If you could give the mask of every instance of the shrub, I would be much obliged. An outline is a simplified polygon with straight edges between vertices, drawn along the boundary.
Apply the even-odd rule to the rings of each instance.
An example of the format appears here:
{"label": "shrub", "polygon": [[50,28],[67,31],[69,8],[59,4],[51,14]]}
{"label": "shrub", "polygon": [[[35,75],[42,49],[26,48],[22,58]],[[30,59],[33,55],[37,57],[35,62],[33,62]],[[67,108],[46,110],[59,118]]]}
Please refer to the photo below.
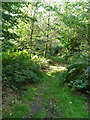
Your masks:
{"label": "shrub", "polygon": [[43,75],[38,66],[34,64],[32,60],[31,61],[26,53],[25,54],[21,52],[19,53],[4,53],[2,59],[3,57],[3,62],[2,60],[3,66],[3,75],[2,80],[4,85],[9,86],[14,88],[14,86],[16,87],[20,86],[20,84],[24,82],[25,83],[38,83],[40,81],[40,77],[42,77],[42,75]]}
{"label": "shrub", "polygon": [[70,58],[70,61],[68,65],[67,66],[67,73],[65,70],[65,77],[63,77],[63,81],[66,83],[67,83],[68,86],[78,90],[87,90],[85,91],[90,90],[90,85],[88,83],[88,75],[87,71],[89,64],[87,60],[88,60],[88,56],[87,56],[79,53],[75,55]]}
{"label": "shrub", "polygon": [[37,74],[32,71],[28,70],[23,70],[19,72],[16,71],[14,74],[14,81],[19,83],[22,82],[26,82],[27,83],[28,82],[32,83],[36,83],[40,80],[39,79],[37,75]]}

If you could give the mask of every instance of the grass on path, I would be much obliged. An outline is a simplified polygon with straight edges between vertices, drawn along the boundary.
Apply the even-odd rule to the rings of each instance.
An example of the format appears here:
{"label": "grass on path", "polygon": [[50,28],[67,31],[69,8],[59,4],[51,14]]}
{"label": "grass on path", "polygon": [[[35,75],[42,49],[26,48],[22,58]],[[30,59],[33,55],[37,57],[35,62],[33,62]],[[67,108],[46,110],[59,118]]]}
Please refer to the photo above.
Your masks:
{"label": "grass on path", "polygon": [[79,96],[75,94],[69,89],[63,86],[60,82],[60,78],[61,74],[65,67],[61,66],[50,66],[50,69],[48,70],[47,71],[42,79],[43,82],[38,84],[39,85],[35,85],[29,86],[31,85],[26,86],[27,88],[27,90],[23,91],[21,96],[20,96],[18,100],[13,106],[13,107],[10,112],[5,115],[4,117],[7,118],[29,118],[27,117],[36,118],[72,118],[87,118],[88,114],[87,109],[87,100],[85,96]]}

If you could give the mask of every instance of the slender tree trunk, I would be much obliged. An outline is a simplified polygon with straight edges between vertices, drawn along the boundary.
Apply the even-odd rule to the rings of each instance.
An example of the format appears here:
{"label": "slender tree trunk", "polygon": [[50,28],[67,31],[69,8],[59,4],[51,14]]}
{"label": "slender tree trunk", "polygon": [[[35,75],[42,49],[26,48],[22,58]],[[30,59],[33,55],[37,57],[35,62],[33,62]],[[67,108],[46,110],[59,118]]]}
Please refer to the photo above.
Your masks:
{"label": "slender tree trunk", "polygon": [[52,53],[52,39],[50,42],[50,56]]}
{"label": "slender tree trunk", "polygon": [[33,47],[33,40],[32,42],[33,38],[33,34],[34,28],[34,23],[32,22],[31,28],[30,41],[30,59],[31,59]]}
{"label": "slender tree trunk", "polygon": [[48,45],[48,38],[49,36],[47,34],[47,39],[45,43],[44,57],[46,58],[47,57]]}
{"label": "slender tree trunk", "polygon": [[88,24],[88,35],[87,40],[89,48],[90,48],[90,24]]}
{"label": "slender tree trunk", "polygon": [[[30,40],[30,59],[32,57],[33,47],[33,38],[34,26],[34,21],[31,21],[31,27]],[[34,14],[32,14],[32,18],[34,18],[36,13],[38,10],[37,4],[36,6],[36,7],[34,11]],[[35,2],[37,3],[37,1]]]}
{"label": "slender tree trunk", "polygon": [[[50,22],[50,17],[49,15],[48,17],[47,30],[46,41],[45,46],[44,57],[46,58],[47,57],[48,47],[49,36],[49,32]],[[50,15],[50,11],[49,14]]]}

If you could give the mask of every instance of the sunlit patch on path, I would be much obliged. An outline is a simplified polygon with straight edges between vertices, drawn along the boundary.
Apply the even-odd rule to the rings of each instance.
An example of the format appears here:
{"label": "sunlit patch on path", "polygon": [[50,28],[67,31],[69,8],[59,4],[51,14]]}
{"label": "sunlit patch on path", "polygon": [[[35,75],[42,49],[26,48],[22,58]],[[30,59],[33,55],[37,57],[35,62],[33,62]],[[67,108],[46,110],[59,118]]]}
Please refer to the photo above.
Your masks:
{"label": "sunlit patch on path", "polygon": [[59,71],[66,70],[66,67],[58,65],[56,66],[50,65],[50,69],[55,72],[55,71]]}
{"label": "sunlit patch on path", "polygon": [[47,69],[47,74],[50,75],[52,73],[60,72],[66,70],[66,67],[63,65],[50,65],[48,71]]}

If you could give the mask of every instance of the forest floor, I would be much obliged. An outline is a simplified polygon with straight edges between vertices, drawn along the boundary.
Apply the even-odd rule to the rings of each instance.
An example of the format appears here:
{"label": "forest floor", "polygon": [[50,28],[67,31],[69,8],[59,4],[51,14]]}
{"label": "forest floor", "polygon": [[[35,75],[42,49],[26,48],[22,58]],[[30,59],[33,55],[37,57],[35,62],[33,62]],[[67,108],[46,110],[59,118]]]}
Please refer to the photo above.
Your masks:
{"label": "forest floor", "polygon": [[[87,110],[87,103],[86,98],[85,96],[80,94],[78,95],[74,93],[68,88],[62,85],[62,84],[60,81],[60,77],[62,73],[62,71],[66,69],[64,64],[54,64],[56,65],[51,65],[45,70],[43,70],[44,74],[44,76],[41,81],[42,81],[41,83],[33,85],[28,84],[23,87],[21,93],[20,92],[19,96],[15,96],[15,94],[14,93],[14,98],[12,102],[11,103],[13,104],[10,104],[10,103],[11,96],[9,99],[8,97],[7,103],[6,103],[4,112],[7,111],[3,116],[3,117],[8,118],[87,118],[88,113]],[[13,109],[8,109],[11,107]],[[9,107],[7,107],[8,105],[9,103]]]}

